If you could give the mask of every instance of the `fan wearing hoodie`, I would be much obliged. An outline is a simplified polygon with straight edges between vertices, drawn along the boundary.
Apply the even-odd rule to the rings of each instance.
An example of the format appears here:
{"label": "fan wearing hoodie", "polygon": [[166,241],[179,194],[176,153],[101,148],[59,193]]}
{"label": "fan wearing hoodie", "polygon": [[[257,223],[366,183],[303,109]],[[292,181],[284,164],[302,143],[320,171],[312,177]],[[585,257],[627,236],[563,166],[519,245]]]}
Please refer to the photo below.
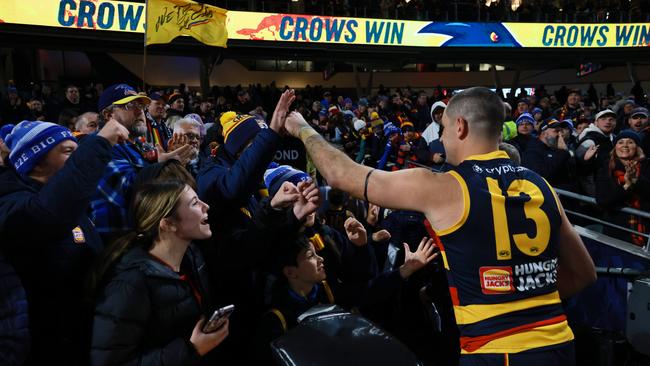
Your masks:
{"label": "fan wearing hoodie", "polygon": [[578,139],[578,146],[576,149],[576,159],[579,167],[580,183],[582,189],[584,193],[591,196],[595,196],[595,177],[599,167],[603,165],[605,160],[609,159],[609,154],[613,147],[614,130],[616,127],[616,113],[609,109],[606,109],[596,114],[595,121],[582,131]]}
{"label": "fan wearing hoodie", "polygon": [[446,107],[445,103],[441,101],[436,101],[432,106],[430,112],[431,117],[432,121],[426,128],[422,134],[422,137],[428,142],[426,143],[431,143],[431,141],[439,139],[439,135],[442,118],[442,116]]}

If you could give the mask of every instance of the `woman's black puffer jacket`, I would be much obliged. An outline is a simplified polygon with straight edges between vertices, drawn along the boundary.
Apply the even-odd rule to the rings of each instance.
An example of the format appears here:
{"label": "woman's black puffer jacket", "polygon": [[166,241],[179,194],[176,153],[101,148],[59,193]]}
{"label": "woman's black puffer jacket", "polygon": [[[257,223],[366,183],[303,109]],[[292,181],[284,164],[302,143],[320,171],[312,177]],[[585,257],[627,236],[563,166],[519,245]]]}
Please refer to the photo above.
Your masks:
{"label": "woman's black puffer jacket", "polygon": [[91,354],[92,365],[98,366],[121,365],[200,365],[208,360],[200,357],[189,340],[196,323],[209,307],[207,275],[204,262],[197,248],[190,245],[183,259],[180,274],[152,256],[141,247],[132,248],[121,258],[107,277],[106,284],[99,292],[94,315]]}

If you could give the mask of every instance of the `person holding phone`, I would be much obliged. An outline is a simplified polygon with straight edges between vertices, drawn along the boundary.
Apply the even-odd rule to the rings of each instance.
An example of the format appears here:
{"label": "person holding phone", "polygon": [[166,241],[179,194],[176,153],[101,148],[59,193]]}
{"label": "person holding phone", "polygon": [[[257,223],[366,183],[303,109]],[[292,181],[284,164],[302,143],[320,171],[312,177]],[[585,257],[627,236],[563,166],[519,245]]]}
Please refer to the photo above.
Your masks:
{"label": "person holding phone", "polygon": [[133,210],[135,222],[135,230],[111,244],[97,268],[94,280],[98,287],[91,344],[91,364],[98,366],[121,365],[178,365],[215,363],[210,357],[204,357],[225,339],[229,331],[227,319],[221,327],[210,333],[204,333],[205,315],[214,311],[208,291],[209,287],[205,264],[199,250],[191,242],[210,238],[212,234],[208,221],[208,205],[199,200],[195,192],[187,183],[177,180],[147,182],[140,186],[134,197]]}

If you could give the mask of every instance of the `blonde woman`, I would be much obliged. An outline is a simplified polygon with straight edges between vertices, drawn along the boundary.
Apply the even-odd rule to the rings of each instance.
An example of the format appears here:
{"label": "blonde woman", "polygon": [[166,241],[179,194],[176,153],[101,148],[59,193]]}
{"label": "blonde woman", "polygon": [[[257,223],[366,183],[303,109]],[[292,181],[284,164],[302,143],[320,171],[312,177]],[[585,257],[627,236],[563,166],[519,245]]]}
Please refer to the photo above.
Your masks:
{"label": "blonde woman", "polygon": [[207,274],[203,260],[197,248],[192,245],[192,241],[210,238],[212,234],[208,222],[208,205],[201,201],[190,186],[180,181],[173,180],[142,184],[135,196],[133,209],[136,229],[115,242],[107,251],[97,271],[98,293],[95,309],[91,350],[91,365],[180,365],[209,363],[206,354],[219,345],[228,334],[228,323],[215,332],[207,334],[202,332],[203,317],[213,310],[208,292]]}

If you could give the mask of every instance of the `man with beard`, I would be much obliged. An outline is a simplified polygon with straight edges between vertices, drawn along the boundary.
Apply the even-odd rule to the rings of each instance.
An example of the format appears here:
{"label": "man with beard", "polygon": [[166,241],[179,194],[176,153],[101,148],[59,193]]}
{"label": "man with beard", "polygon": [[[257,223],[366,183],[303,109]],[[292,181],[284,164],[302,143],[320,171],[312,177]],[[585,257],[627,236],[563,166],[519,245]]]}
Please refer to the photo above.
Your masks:
{"label": "man with beard", "polygon": [[561,134],[562,124],[556,119],[551,117],[540,124],[540,132],[537,139],[532,140],[523,154],[522,165],[534,171],[543,177],[554,187],[565,189],[572,189],[573,186],[570,177],[570,156],[566,142]]}
{"label": "man with beard", "polygon": [[[90,203],[90,217],[104,242],[107,243],[132,227],[128,218],[128,211],[130,190],[134,178],[140,170],[149,164],[144,158],[142,149],[134,142],[146,132],[143,112],[151,100],[143,95],[139,95],[133,88],[126,84],[116,84],[107,88],[100,97],[98,104],[100,126],[113,118],[129,130],[129,139],[112,147],[111,154],[111,160],[108,164]],[[176,159],[186,164],[191,154],[191,146],[186,145],[166,154],[159,145],[156,149],[158,162],[163,162],[170,159]]]}

